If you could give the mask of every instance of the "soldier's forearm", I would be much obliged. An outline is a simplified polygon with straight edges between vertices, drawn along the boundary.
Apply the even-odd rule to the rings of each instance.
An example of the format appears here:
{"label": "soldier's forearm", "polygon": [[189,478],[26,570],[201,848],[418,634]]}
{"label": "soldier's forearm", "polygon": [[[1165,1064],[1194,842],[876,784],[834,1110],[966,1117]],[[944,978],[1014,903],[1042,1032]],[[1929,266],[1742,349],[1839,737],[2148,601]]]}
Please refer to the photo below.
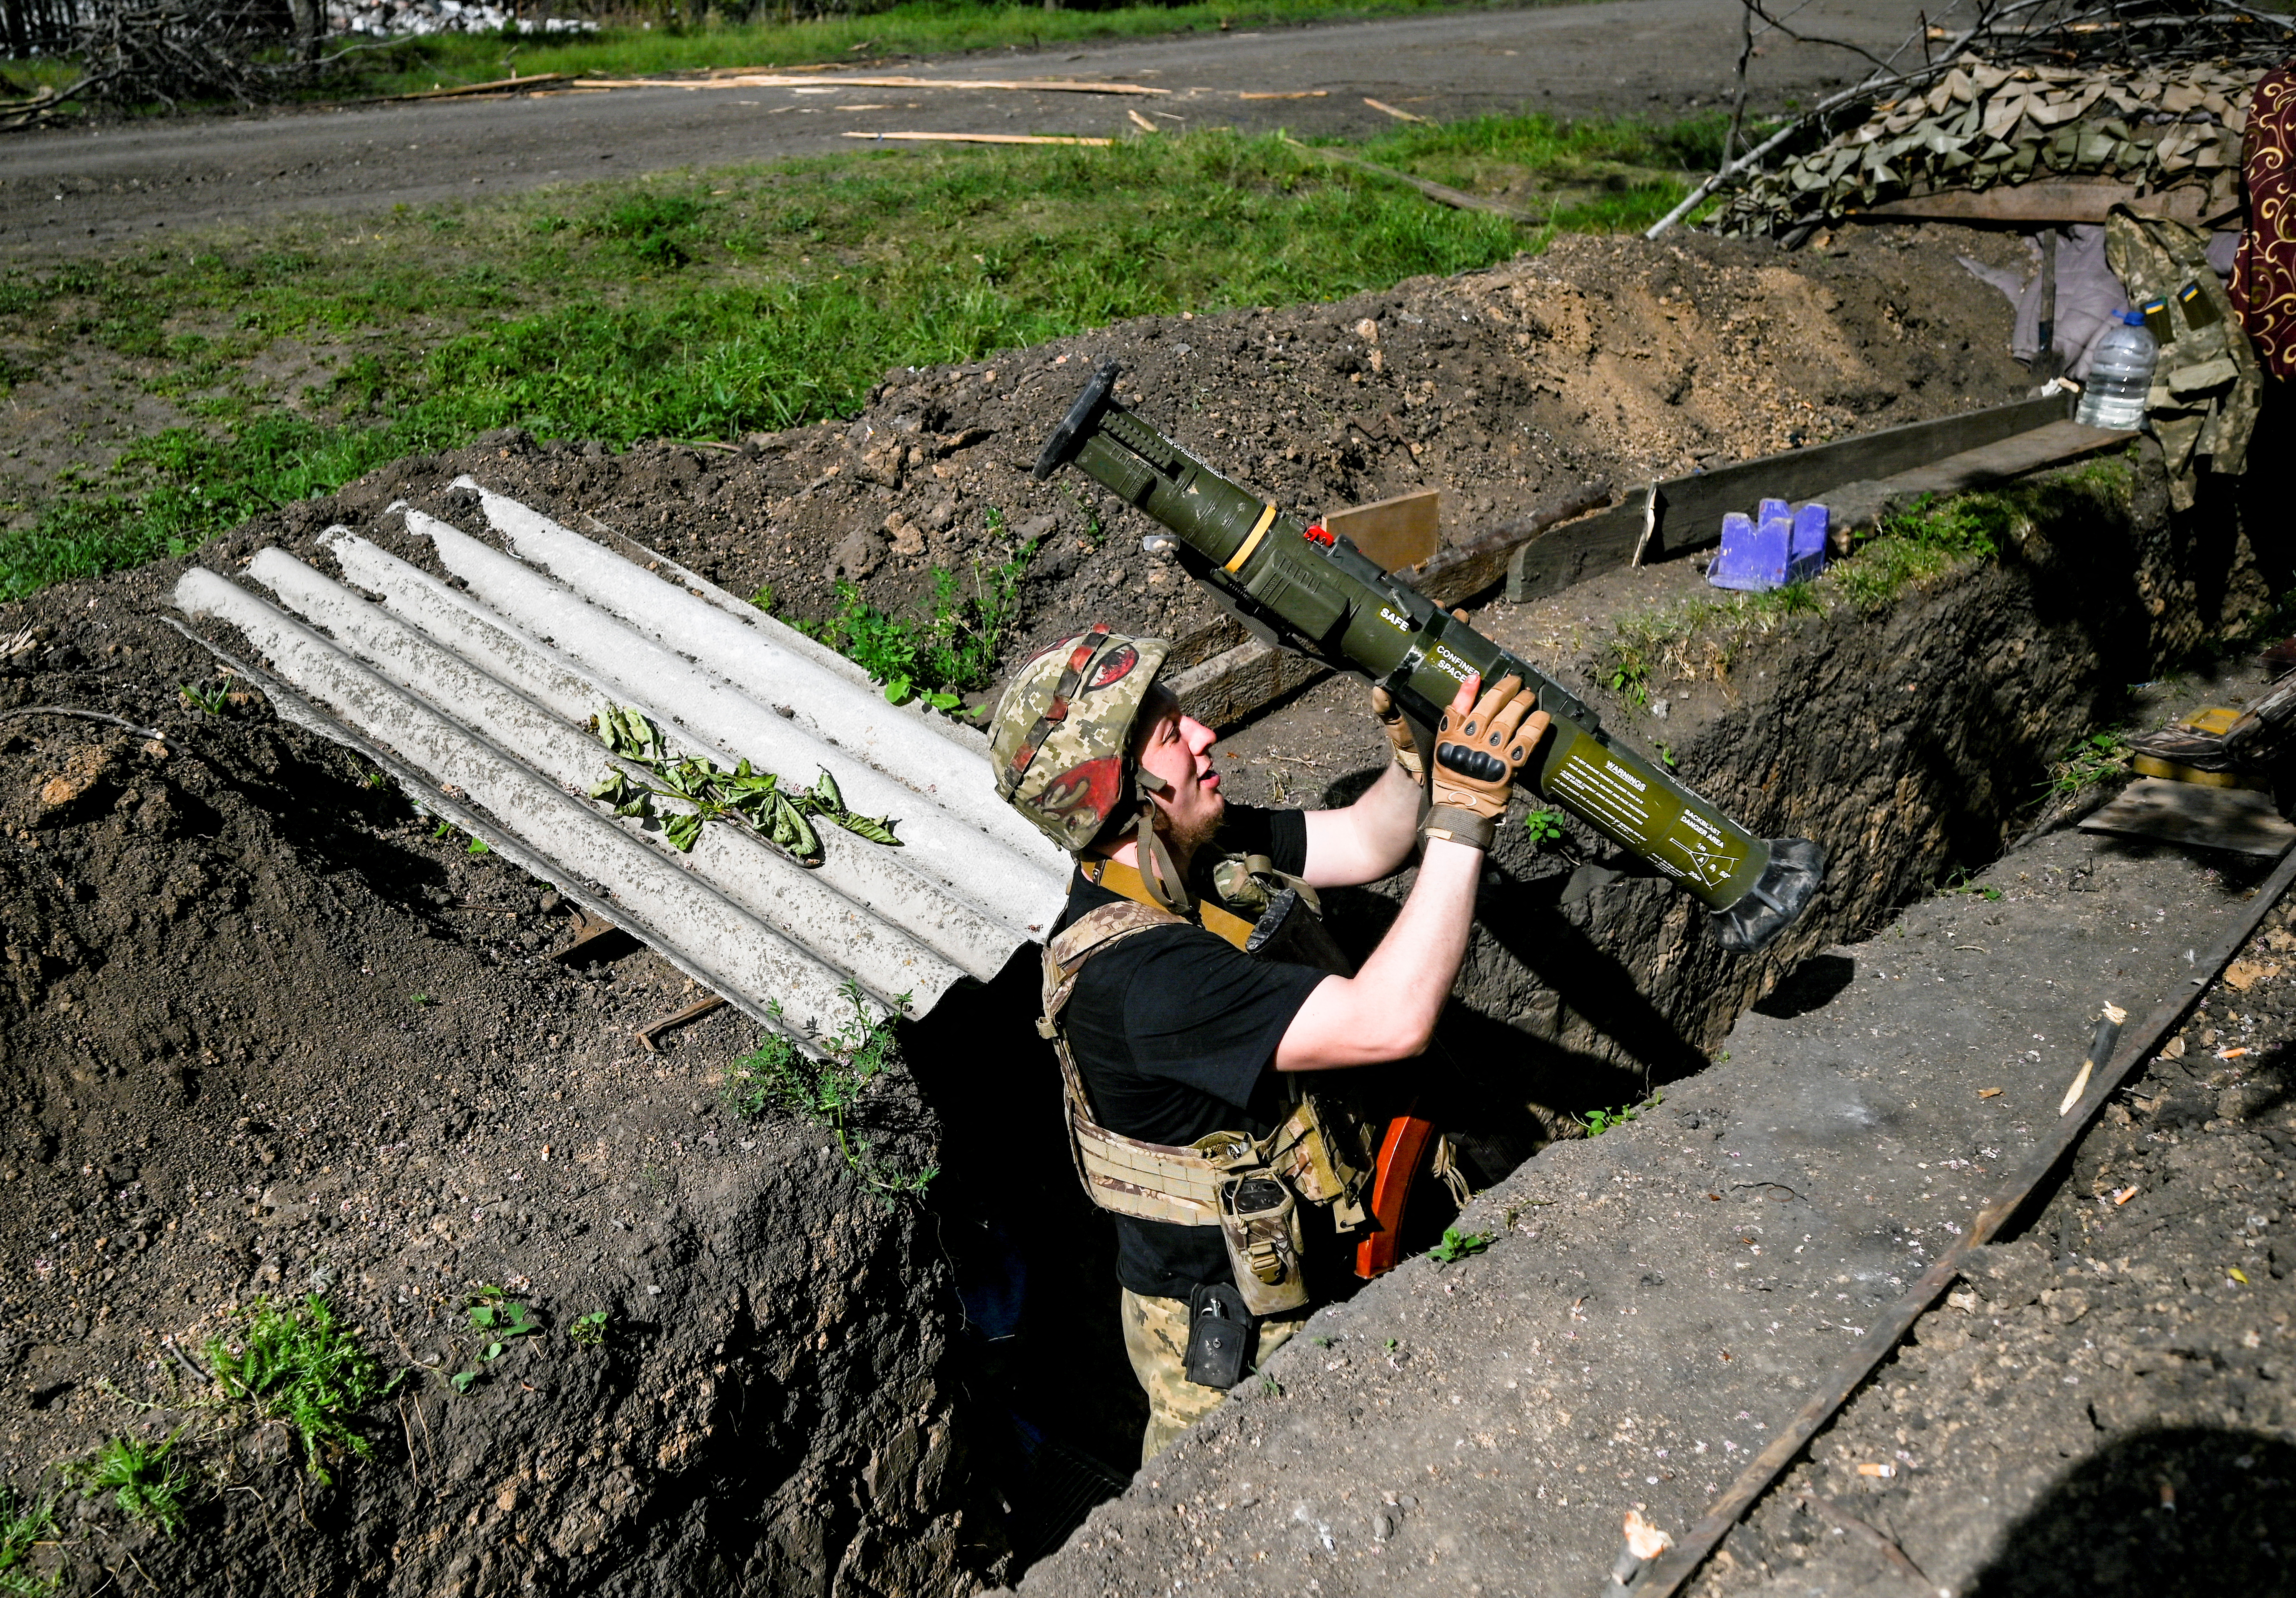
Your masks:
{"label": "soldier's forearm", "polygon": [[1423,807],[1423,790],[1399,766],[1390,763],[1371,787],[1346,808],[1308,812],[1308,850],[1305,876],[1316,887],[1355,885],[1390,877],[1408,861],[1414,843]]}
{"label": "soldier's forearm", "polygon": [[1337,1068],[1409,1058],[1425,1050],[1464,958],[1483,856],[1480,850],[1444,838],[1428,841],[1416,882],[1401,914],[1354,978],[1329,977],[1315,990],[1286,1031],[1274,1062],[1280,1071]]}

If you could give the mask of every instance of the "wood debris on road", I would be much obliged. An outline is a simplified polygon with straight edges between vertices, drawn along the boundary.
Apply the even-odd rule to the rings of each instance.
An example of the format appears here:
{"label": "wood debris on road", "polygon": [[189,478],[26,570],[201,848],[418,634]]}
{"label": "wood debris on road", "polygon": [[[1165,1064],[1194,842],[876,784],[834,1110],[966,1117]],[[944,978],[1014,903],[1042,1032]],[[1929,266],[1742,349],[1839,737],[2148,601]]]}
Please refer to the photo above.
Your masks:
{"label": "wood debris on road", "polygon": [[848,138],[888,141],[977,143],[981,144],[1070,145],[1107,147],[1116,141],[1107,137],[1019,135],[988,133],[953,133],[911,131],[874,133],[850,129],[841,136]]}
{"label": "wood debris on road", "polygon": [[[905,76],[840,76],[830,86],[920,89],[980,89],[1020,92],[1070,93],[1127,95],[1167,95],[1171,89],[1127,83],[1056,79],[947,79]],[[800,78],[782,73],[758,73],[698,79],[662,78],[581,78],[578,86],[586,88],[624,89],[660,87],[695,91],[726,88],[822,87],[824,82],[819,78]]]}
{"label": "wood debris on road", "polygon": [[1429,119],[1398,108],[1366,95],[1363,103],[1372,108],[1398,119],[1408,122],[1426,124]]}
{"label": "wood debris on road", "polygon": [[636,1030],[636,1036],[648,1052],[659,1052],[655,1041],[661,1034],[712,1012],[728,1003],[724,997],[713,993]]}
{"label": "wood debris on road", "polygon": [[572,75],[562,73],[541,73],[472,84],[447,86],[379,97],[363,103],[389,103],[462,97],[492,94],[525,92],[554,85],[573,85],[575,80]]}

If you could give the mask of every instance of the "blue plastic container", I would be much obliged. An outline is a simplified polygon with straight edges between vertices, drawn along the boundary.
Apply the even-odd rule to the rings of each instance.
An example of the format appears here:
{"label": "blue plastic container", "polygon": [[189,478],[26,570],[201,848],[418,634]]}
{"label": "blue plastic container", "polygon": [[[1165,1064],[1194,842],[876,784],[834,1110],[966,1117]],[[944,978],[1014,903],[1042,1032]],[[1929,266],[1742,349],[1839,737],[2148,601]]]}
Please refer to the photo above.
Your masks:
{"label": "blue plastic container", "polygon": [[1787,581],[1812,580],[1824,571],[1827,557],[1830,511],[1823,503],[1812,502],[1800,507],[1794,515],[1789,545]]}
{"label": "blue plastic container", "polygon": [[1782,499],[1762,499],[1756,518],[1734,512],[1724,515],[1721,549],[1709,568],[1708,580],[1712,586],[1744,591],[1766,591],[1815,576],[1824,569],[1830,515],[1826,507],[1813,502],[1796,511]]}

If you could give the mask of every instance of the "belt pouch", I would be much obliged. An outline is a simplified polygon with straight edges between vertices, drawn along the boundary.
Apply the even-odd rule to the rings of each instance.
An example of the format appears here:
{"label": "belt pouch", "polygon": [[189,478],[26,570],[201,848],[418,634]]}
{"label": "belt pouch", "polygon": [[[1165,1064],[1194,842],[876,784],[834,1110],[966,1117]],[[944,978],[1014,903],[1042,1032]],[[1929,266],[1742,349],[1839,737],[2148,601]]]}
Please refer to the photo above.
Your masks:
{"label": "belt pouch", "polygon": [[1303,1244],[1299,1227],[1296,1199],[1290,1188],[1264,1166],[1223,1175],[1218,1190],[1220,1227],[1237,1288],[1251,1314],[1264,1317],[1302,1306],[1308,1297],[1300,1258]]}
{"label": "belt pouch", "polygon": [[1225,1283],[1200,1283],[1192,1290],[1189,1299],[1190,1330],[1185,1355],[1184,1374],[1192,1384],[1226,1390],[1241,1382],[1255,1329],[1241,1293]]}

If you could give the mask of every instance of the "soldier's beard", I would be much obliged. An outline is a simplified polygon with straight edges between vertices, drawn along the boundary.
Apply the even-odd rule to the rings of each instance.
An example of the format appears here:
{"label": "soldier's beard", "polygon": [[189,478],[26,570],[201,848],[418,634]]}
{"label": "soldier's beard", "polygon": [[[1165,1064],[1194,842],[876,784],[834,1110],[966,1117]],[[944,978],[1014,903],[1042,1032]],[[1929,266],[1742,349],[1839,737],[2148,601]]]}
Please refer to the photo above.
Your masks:
{"label": "soldier's beard", "polygon": [[1184,870],[1194,853],[1215,836],[1224,818],[1224,804],[1210,813],[1185,823],[1177,821],[1169,812],[1159,807],[1154,826]]}

